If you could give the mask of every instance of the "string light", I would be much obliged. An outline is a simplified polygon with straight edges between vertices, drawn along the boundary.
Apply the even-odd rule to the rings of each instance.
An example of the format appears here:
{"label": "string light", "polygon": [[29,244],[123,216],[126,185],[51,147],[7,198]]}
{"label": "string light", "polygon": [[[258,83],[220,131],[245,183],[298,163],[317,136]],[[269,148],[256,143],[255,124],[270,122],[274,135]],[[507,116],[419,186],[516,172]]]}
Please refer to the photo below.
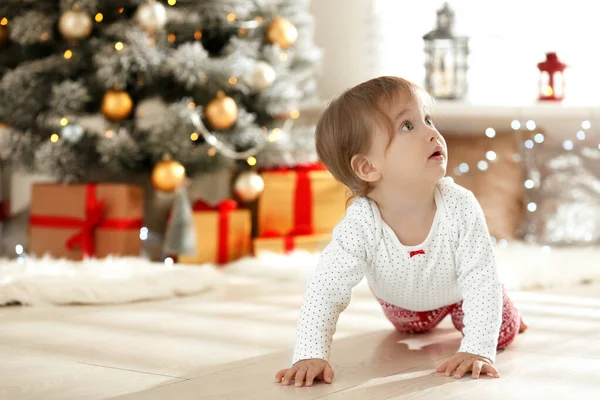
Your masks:
{"label": "string light", "polygon": [[463,163],[460,164],[458,168],[461,173],[467,173],[469,170],[469,166],[468,164],[463,162]]}
{"label": "string light", "polygon": [[299,110],[294,110],[290,113],[290,117],[293,119],[295,119],[299,118],[300,114]]}
{"label": "string light", "polygon": [[194,39],[196,40],[200,40],[202,37],[202,33],[199,29],[194,32]]}
{"label": "string light", "polygon": [[569,151],[573,150],[573,142],[570,140],[565,140],[563,143],[563,148],[568,151]]}
{"label": "string light", "polygon": [[255,157],[251,156],[252,157],[247,157],[249,158],[245,161],[247,161],[248,165],[252,166],[256,165],[257,161]]}
{"label": "string light", "polygon": [[534,137],[534,141],[537,143],[543,143],[545,138],[543,134],[541,133],[537,133]]}
{"label": "string light", "polygon": [[589,129],[591,128],[591,124],[589,120],[584,120],[581,125],[582,128],[585,129]]}
{"label": "string light", "polygon": [[274,142],[277,141],[278,137],[278,134],[275,132],[273,132],[269,134],[268,139],[270,142]]}
{"label": "string light", "polygon": [[8,24],[8,19],[5,17],[0,20],[0,25],[5,26]]}
{"label": "string light", "polygon": [[164,264],[167,266],[171,266],[175,263],[174,262],[173,258],[169,257],[166,257],[164,260]]}
{"label": "string light", "polygon": [[256,18],[255,16],[255,20],[258,24],[262,24],[264,21],[263,17],[259,16],[257,16]]}
{"label": "string light", "polygon": [[199,134],[196,132],[194,132],[190,135],[190,139],[193,141],[197,141],[199,138]]}
{"label": "string light", "polygon": [[22,245],[18,244],[15,247],[15,251],[17,255],[19,255],[23,254],[24,249]]}
{"label": "string light", "polygon": [[526,128],[530,131],[536,130],[535,129],[536,127],[536,123],[532,120],[528,120],[526,123]]}
{"label": "string light", "polygon": [[119,51],[123,50],[124,46],[124,44],[122,42],[118,42],[114,44],[116,45],[114,46],[117,51]]}
{"label": "string light", "polygon": [[490,127],[485,130],[486,137],[487,136],[489,138],[494,138],[496,135],[496,130]]}
{"label": "string light", "polygon": [[50,36],[48,32],[43,32],[45,33],[42,33],[40,37],[42,39],[40,40],[47,41],[50,37]]}
{"label": "string light", "polygon": [[579,140],[585,140],[586,136],[584,131],[581,130],[577,132],[577,135],[576,135]]}
{"label": "string light", "polygon": [[520,122],[517,120],[513,120],[511,123],[511,128],[514,130],[519,130],[521,126]]}
{"label": "string light", "polygon": [[110,130],[110,129],[105,132],[105,136],[108,138],[112,138],[114,135],[114,134],[113,130]]}
{"label": "string light", "polygon": [[61,118],[60,123],[60,125],[64,127],[65,126],[68,124],[68,119],[66,118]]}
{"label": "string light", "polygon": [[231,85],[235,85],[238,81],[237,78],[232,76],[232,77],[229,78],[229,82]]}
{"label": "string light", "polygon": [[524,182],[524,187],[527,189],[532,189],[535,185],[533,180],[529,179]]}
{"label": "string light", "polygon": [[227,20],[230,22],[232,22],[236,20],[236,14],[234,13],[229,13],[227,16]]}
{"label": "string light", "polygon": [[168,4],[171,6],[175,6],[177,1],[175,0],[168,0]]}
{"label": "string light", "polygon": [[280,61],[285,61],[289,58],[288,57],[287,53],[283,53],[283,51],[279,56]]}
{"label": "string light", "polygon": [[67,59],[71,59],[73,55],[72,51],[70,50],[66,50],[64,53],[64,58]]}
{"label": "string light", "polygon": [[140,240],[144,241],[148,239],[148,232],[149,232],[147,227],[142,227],[140,230],[140,236],[139,234]]}
{"label": "string light", "polygon": [[195,103],[192,101],[191,100],[188,104],[188,108],[191,110],[195,110],[196,108],[196,103]]}
{"label": "string light", "polygon": [[58,142],[59,138],[59,135],[55,133],[53,133],[50,138],[50,140],[53,144],[54,143]]}
{"label": "string light", "polygon": [[168,42],[170,43],[174,43],[176,40],[176,35],[173,33],[169,33],[168,36]]}
{"label": "string light", "polygon": [[216,148],[215,147],[211,147],[208,151],[208,155],[211,157],[215,156],[217,152]]}
{"label": "string light", "polygon": [[95,16],[95,21],[99,23],[103,21],[103,14],[101,13],[97,13]]}
{"label": "string light", "polygon": [[495,161],[497,158],[497,154],[493,151],[487,151],[486,154],[486,158],[490,161]]}
{"label": "string light", "polygon": [[528,211],[531,212],[535,212],[537,209],[537,204],[533,202],[530,202],[527,206]]}
{"label": "string light", "polygon": [[479,161],[477,165],[480,170],[484,171],[488,169],[488,163],[486,161],[482,160],[480,161]]}
{"label": "string light", "polygon": [[120,9],[119,7],[118,13],[121,14],[124,12],[124,8],[122,6]]}
{"label": "string light", "polygon": [[531,140],[529,139],[525,141],[524,146],[528,149],[532,149],[534,146],[534,142]]}

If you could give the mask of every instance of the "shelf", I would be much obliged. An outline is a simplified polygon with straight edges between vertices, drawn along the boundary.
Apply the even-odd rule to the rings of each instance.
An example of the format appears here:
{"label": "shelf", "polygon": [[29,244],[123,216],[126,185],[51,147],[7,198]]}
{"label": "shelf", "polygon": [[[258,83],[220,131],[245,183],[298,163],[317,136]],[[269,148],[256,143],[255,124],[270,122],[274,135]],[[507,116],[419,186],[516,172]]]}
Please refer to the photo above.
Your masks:
{"label": "shelf", "polygon": [[[585,106],[573,104],[544,102],[521,105],[514,105],[472,104],[467,102],[438,100],[434,105],[433,112],[434,122],[443,135],[482,135],[487,128],[493,128],[499,133],[512,131],[511,124],[513,120],[519,120],[524,130],[526,122],[530,120],[534,121],[536,126],[534,130],[543,131],[550,140],[562,141],[567,139],[576,140],[577,131],[582,130],[582,121],[589,121],[592,128],[585,130],[588,141],[595,142],[595,147],[600,141],[600,106]],[[326,101],[315,103],[303,111],[306,119],[315,121],[326,106]]]}

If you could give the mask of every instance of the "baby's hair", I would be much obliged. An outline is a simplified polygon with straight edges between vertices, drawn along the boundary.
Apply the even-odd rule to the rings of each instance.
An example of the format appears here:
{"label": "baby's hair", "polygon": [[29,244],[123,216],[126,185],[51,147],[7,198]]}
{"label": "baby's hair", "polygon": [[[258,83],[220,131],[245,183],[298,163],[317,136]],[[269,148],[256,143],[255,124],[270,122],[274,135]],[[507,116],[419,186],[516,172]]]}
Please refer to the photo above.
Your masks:
{"label": "baby's hair", "polygon": [[394,123],[386,112],[393,103],[401,97],[407,101],[414,101],[428,109],[433,101],[431,97],[418,86],[402,78],[391,76],[383,76],[369,80],[343,92],[340,96],[332,100],[319,119],[316,128],[316,146],[318,157],[336,179],[345,185],[352,193],[353,197],[366,196],[371,190],[369,183],[362,180],[354,173],[351,162],[354,155],[368,153],[372,142],[373,131],[376,126],[388,131],[389,135],[388,147],[393,137],[394,131]]}

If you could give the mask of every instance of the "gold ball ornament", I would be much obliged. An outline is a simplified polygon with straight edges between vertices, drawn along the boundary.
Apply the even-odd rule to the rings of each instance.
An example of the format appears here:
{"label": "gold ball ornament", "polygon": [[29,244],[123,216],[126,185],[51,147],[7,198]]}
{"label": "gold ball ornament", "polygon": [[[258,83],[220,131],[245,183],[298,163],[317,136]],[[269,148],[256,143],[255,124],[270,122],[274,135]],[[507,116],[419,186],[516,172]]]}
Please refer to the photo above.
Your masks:
{"label": "gold ball ornament", "polygon": [[60,17],[58,27],[61,34],[66,40],[80,40],[86,38],[91,34],[93,26],[92,18],[85,12],[81,10],[70,10],[63,13]]}
{"label": "gold ball ornament", "polygon": [[236,196],[243,202],[250,202],[256,200],[264,190],[264,182],[261,176],[255,172],[251,171],[247,171],[240,174],[235,181],[233,189]]}
{"label": "gold ball ornament", "polygon": [[154,32],[164,27],[167,22],[167,13],[164,5],[154,0],[151,0],[144,4],[140,5],[136,11],[136,15],[135,16],[137,23],[149,32]]}
{"label": "gold ball ornament", "polygon": [[295,43],[298,37],[298,32],[295,26],[288,20],[282,17],[275,17],[268,26],[266,32],[266,37],[269,43],[278,45],[281,49],[287,49]]}
{"label": "gold ball ornament", "polygon": [[155,189],[165,192],[175,192],[180,186],[184,184],[186,177],[185,167],[180,163],[172,159],[168,156],[165,156],[164,159],[155,165],[152,172],[152,184]]}
{"label": "gold ball ornament", "polygon": [[10,34],[9,29],[8,27],[4,25],[0,25],[0,48],[2,48],[8,43]]}
{"label": "gold ball ornament", "polygon": [[133,102],[128,93],[123,91],[112,90],[105,93],[103,99],[101,108],[103,113],[108,120],[115,122],[128,118],[133,109]]}
{"label": "gold ball ornament", "polygon": [[232,98],[227,96],[221,91],[219,91],[216,97],[208,103],[205,109],[205,115],[211,127],[217,130],[222,130],[227,129],[234,125],[238,116],[238,110],[236,102]]}

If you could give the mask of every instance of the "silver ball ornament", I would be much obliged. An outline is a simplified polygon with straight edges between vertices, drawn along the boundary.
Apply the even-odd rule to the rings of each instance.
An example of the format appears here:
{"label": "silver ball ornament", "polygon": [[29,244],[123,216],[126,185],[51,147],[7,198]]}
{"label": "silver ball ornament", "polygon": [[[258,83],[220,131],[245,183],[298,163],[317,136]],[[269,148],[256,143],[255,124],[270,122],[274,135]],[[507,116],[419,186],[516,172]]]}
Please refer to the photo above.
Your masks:
{"label": "silver ball ornament", "polygon": [[137,23],[149,32],[153,32],[162,28],[166,25],[167,19],[167,13],[164,5],[155,1],[150,1],[150,2],[140,5],[137,10],[135,16]]}
{"label": "silver ball ornament", "polygon": [[239,175],[236,180],[233,187],[235,195],[243,202],[247,203],[256,200],[264,190],[264,181],[260,175],[251,171],[247,171],[249,172],[244,172]]}
{"label": "silver ball ornament", "polygon": [[266,62],[262,61],[257,61],[251,74],[247,77],[248,85],[255,91],[259,91],[263,90],[272,85],[276,78],[276,72],[271,65]]}
{"label": "silver ball ornament", "polygon": [[85,12],[81,10],[70,10],[63,13],[60,17],[58,27],[61,34],[66,40],[80,40],[85,38],[91,34],[93,26],[91,17]]}

